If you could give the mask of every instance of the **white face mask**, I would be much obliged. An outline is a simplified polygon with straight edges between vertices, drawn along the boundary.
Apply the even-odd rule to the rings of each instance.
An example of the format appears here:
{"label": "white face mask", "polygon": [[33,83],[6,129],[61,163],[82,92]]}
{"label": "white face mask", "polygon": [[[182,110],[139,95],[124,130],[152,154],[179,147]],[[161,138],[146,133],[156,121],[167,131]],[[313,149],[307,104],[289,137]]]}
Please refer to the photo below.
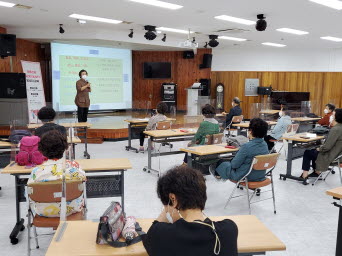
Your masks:
{"label": "white face mask", "polygon": [[235,106],[233,102],[232,105],[233,108]]}
{"label": "white face mask", "polygon": [[280,111],[279,114],[280,117],[284,116],[284,115],[283,111]]}
{"label": "white face mask", "polygon": [[325,109],[324,108],[324,113],[327,114],[329,113],[329,110]]}
{"label": "white face mask", "polygon": [[82,75],[82,79],[87,80],[87,75]]}
{"label": "white face mask", "polygon": [[329,119],[329,121],[331,124],[334,120],[334,116],[332,114]]}

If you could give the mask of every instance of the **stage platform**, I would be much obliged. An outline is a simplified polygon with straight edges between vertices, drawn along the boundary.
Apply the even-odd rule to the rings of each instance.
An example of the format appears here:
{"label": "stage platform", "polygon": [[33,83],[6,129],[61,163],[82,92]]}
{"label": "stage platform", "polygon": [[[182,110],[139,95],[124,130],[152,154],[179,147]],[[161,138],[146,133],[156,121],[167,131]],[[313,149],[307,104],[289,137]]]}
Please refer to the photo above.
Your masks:
{"label": "stage platform", "polygon": [[[88,122],[92,124],[91,128],[89,129],[88,136],[90,138],[103,138],[104,140],[109,139],[124,139],[128,138],[128,123],[124,120],[139,118],[143,118],[150,117],[150,112],[144,111],[125,110],[127,111],[122,111],[107,113],[89,113],[88,118]],[[172,128],[191,127],[197,127],[202,120],[203,120],[203,116],[192,116],[190,117],[185,115],[185,112],[181,112],[172,115],[167,113],[166,116],[177,120],[172,123]],[[75,119],[72,114],[64,113],[60,113],[55,121],[58,123],[75,122]],[[10,132],[9,126],[0,126],[0,136],[9,136]]]}

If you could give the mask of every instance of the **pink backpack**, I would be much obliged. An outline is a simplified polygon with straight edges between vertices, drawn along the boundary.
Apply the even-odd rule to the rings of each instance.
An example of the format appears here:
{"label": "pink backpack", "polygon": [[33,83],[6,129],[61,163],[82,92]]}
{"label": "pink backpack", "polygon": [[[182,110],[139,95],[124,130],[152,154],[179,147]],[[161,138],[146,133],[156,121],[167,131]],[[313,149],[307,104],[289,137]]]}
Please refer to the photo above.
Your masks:
{"label": "pink backpack", "polygon": [[39,152],[38,148],[38,144],[40,140],[41,139],[37,136],[26,136],[21,139],[20,144],[20,150],[18,154],[16,156],[16,163],[21,166],[33,166],[42,164],[43,162],[47,160],[47,158],[43,156],[41,152]]}

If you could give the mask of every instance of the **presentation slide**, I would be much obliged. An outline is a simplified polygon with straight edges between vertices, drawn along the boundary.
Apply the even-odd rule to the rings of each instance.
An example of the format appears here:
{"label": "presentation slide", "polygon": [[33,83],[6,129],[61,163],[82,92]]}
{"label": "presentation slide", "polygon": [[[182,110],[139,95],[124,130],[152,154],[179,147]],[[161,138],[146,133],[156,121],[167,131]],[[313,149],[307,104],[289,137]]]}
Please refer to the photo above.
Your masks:
{"label": "presentation slide", "polygon": [[91,85],[90,100],[91,101],[90,110],[104,110],[127,109],[132,108],[132,59],[131,50],[91,46],[65,44],[57,43],[51,43],[52,67],[53,107],[58,111],[75,111],[77,107],[74,102],[76,94],[76,82],[80,79],[78,75],[80,70],[85,69],[88,73],[88,81]]}

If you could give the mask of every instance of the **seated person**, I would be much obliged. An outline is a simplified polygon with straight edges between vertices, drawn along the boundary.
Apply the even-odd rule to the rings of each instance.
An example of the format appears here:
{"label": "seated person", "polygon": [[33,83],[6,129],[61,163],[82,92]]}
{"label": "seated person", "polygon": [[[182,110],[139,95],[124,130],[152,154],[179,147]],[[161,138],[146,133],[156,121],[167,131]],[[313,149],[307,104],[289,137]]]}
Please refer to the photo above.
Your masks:
{"label": "seated person", "polygon": [[143,243],[149,256],[188,256],[192,255],[201,256],[215,255],[224,256],[237,256],[237,243],[238,229],[235,223],[228,219],[220,221],[211,221],[203,212],[207,198],[205,180],[202,174],[198,171],[186,166],[179,166],[171,169],[158,180],[157,189],[158,196],[164,206],[163,210],[157,219],[148,230],[147,235],[143,237]]}
{"label": "seated person", "polygon": [[228,114],[224,112],[221,114],[226,115],[226,120],[224,126],[225,127],[226,127],[231,124],[232,120],[234,116],[238,116],[242,115],[242,109],[240,107],[240,99],[238,97],[234,97],[231,104],[232,104],[232,108],[230,110]]}
{"label": "seated person", "polygon": [[[147,131],[151,130],[155,130],[156,128],[157,123],[160,122],[165,121],[167,118],[164,114],[167,112],[168,108],[166,103],[162,102],[161,102],[157,104],[156,114],[151,117],[148,122],[148,124],[145,130]],[[139,151],[144,151],[144,144],[145,136],[144,132],[141,132],[140,135],[140,146]]]}
{"label": "seated person", "polygon": [[[46,162],[32,170],[28,183],[29,184],[40,182],[45,182],[62,180],[63,166],[63,154],[68,146],[66,136],[61,134],[58,130],[52,130],[43,134],[39,143],[38,148],[43,155],[49,159]],[[33,208],[35,213],[41,216],[48,217],[59,217],[60,211],[60,203],[41,203],[33,202],[34,206]],[[86,179],[85,172],[81,168],[77,162],[66,161],[66,167],[65,174],[66,180],[80,180],[84,181]],[[83,195],[80,197],[67,203],[67,216],[83,210],[84,204]]]}
{"label": "seated person", "polygon": [[[250,122],[248,134],[250,141],[242,145],[234,158],[230,161],[225,161],[221,160],[217,163],[210,166],[209,169],[212,175],[217,179],[228,179],[238,181],[246,175],[250,169],[254,156],[268,154],[269,152],[267,145],[264,139],[267,133],[268,128],[268,124],[263,120],[259,118],[253,118]],[[265,171],[255,171],[251,170],[253,171],[248,175],[248,181],[261,181],[265,180]]]}
{"label": "seated person", "polygon": [[328,103],[330,104],[326,104],[324,111],[325,114],[322,119],[319,120],[318,123],[319,124],[322,126],[329,126],[330,124],[330,117],[331,117],[333,112],[335,109],[335,105]]}
{"label": "seated person", "polygon": [[283,107],[279,113],[280,118],[278,119],[277,123],[274,128],[270,133],[269,135],[265,136],[265,138],[264,138],[268,146],[268,149],[271,150],[274,146],[274,142],[270,141],[273,140],[279,140],[287,130],[287,127],[292,124],[291,117],[290,117],[288,112],[286,106],[283,106]]}
{"label": "seated person", "polygon": [[[335,109],[334,115],[332,115],[334,120],[333,122],[333,126],[329,132],[328,136],[325,141],[323,145],[317,149],[307,150],[304,153],[302,167],[303,172],[300,177],[305,180],[309,177],[318,177],[322,171],[326,171],[334,159],[339,156],[342,152],[342,109]],[[314,171],[309,175],[310,166],[312,162],[312,167]]]}
{"label": "seated person", "polygon": [[66,135],[66,129],[65,127],[54,123],[54,120],[56,116],[56,113],[54,109],[50,107],[44,107],[40,109],[38,113],[38,119],[42,121],[43,125],[35,130],[35,135],[41,137],[46,132],[52,130],[57,130],[61,132],[62,134]]}
{"label": "seated person", "polygon": [[[218,121],[214,118],[216,114],[215,109],[212,105],[208,104],[206,104],[202,109],[202,114],[204,117],[203,121],[200,124],[199,128],[191,142],[187,145],[190,147],[196,145],[204,145],[205,141],[207,135],[218,134],[220,131],[219,125]],[[187,163],[187,153],[184,159],[184,163]]]}

